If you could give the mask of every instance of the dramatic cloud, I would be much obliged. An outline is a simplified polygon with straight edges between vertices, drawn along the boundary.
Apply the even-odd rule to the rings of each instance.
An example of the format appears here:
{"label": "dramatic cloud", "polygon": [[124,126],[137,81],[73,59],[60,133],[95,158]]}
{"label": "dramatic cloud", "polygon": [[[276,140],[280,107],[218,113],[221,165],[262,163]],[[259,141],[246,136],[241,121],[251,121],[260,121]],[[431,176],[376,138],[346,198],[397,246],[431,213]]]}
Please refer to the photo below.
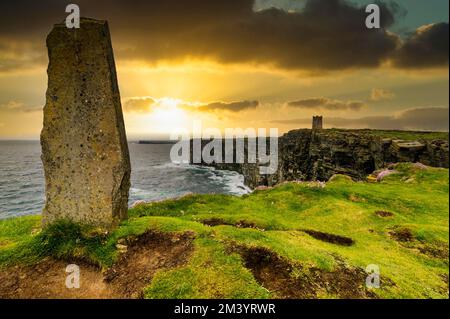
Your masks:
{"label": "dramatic cloud", "polygon": [[40,111],[42,110],[42,106],[33,106],[27,105],[23,102],[15,101],[12,100],[2,104],[0,104],[0,111],[8,111],[13,112],[17,111],[22,112],[31,112]]}
{"label": "dramatic cloud", "polygon": [[[396,115],[386,116],[368,116],[355,119],[351,119],[332,117],[324,117],[324,127],[355,128],[386,129],[411,130],[449,131],[449,108],[433,107],[427,107],[425,108],[416,108],[406,110]],[[272,123],[279,124],[306,125],[311,125],[311,118],[303,118],[301,119],[284,120],[272,121]]]}
{"label": "dramatic cloud", "polygon": [[220,111],[238,112],[249,109],[253,109],[259,106],[259,101],[248,101],[246,100],[242,101],[226,102],[218,101],[220,102],[203,103],[164,98],[140,97],[135,97],[124,100],[123,104],[125,112],[140,113],[148,113],[157,108],[161,108],[174,107],[188,111],[201,112],[222,112]]}
{"label": "dramatic cloud", "polygon": [[[393,65],[405,68],[444,66],[448,64],[448,23],[438,23],[420,28],[409,38],[402,42],[399,36],[387,31],[404,12],[393,2],[377,2],[381,7],[382,29],[367,29],[365,25],[366,13],[365,8],[344,0],[307,0],[299,11],[287,11],[280,8],[271,8],[255,11],[255,0],[192,0],[188,1],[172,0],[99,0],[95,1],[77,0],[82,15],[109,20],[116,54],[119,59],[142,60],[152,64],[161,61],[180,61],[193,58],[214,60],[220,63],[244,63],[268,65],[279,69],[296,70],[323,71],[378,67],[384,62],[394,59]],[[65,20],[65,2],[53,0],[0,1],[2,16],[0,20],[0,71],[10,70],[38,63],[45,64],[45,37],[54,23]],[[33,52],[22,46],[21,41],[40,49]]]}
{"label": "dramatic cloud", "polygon": [[416,31],[403,45],[398,51],[394,61],[397,66],[405,68],[418,68],[437,67],[449,64],[449,23],[438,23],[424,26],[416,30]]}
{"label": "dramatic cloud", "polygon": [[316,98],[312,98],[304,99],[296,101],[288,102],[287,105],[293,107],[309,109],[314,109],[335,110],[349,110],[358,111],[362,109],[362,108],[366,106],[363,102],[357,101],[345,101],[335,100],[323,97]]}
{"label": "dramatic cloud", "polygon": [[395,94],[389,90],[380,88],[373,88],[371,92],[370,100],[375,101],[387,100],[391,99],[395,97]]}
{"label": "dramatic cloud", "polygon": [[154,103],[155,105],[155,100],[151,98],[147,97],[144,97],[140,98],[133,98],[126,100],[123,104],[124,108],[126,112],[143,113],[147,113],[151,111],[152,111]]}
{"label": "dramatic cloud", "polygon": [[24,107],[24,104],[22,102],[14,101],[8,101],[7,103],[1,104],[0,105],[0,109],[15,110],[20,109]]}
{"label": "dramatic cloud", "polygon": [[41,44],[41,47],[33,43],[22,41],[15,41],[3,38],[0,37],[0,73],[4,72],[13,71],[24,69],[29,69],[38,66],[43,66],[47,61],[46,53]]}
{"label": "dramatic cloud", "polygon": [[[129,21],[135,21],[134,36],[126,38],[121,35],[121,21],[117,23],[117,33],[121,42],[125,42],[128,38],[133,42],[128,43],[129,50],[118,51],[119,58],[140,58],[147,61],[170,60],[179,60],[191,57],[216,60],[220,63],[251,63],[271,65],[277,68],[292,70],[304,69],[313,70],[335,70],[359,67],[376,67],[396,48],[398,40],[396,36],[388,33],[384,29],[370,30],[366,28],[364,22],[367,15],[362,7],[355,7],[341,0],[309,0],[302,12],[288,12],[273,8],[257,12],[253,11],[254,0],[178,1],[168,1],[152,1],[150,6],[141,4],[141,10],[148,16],[144,18],[132,16],[123,27],[129,29],[133,26]],[[393,23],[394,17],[387,7],[382,4],[383,26],[387,27]]]}
{"label": "dramatic cloud", "polygon": [[[161,61],[181,61],[185,59],[208,59],[223,63],[245,63],[269,65],[278,69],[320,71],[341,70],[350,68],[377,67],[395,55],[395,64],[403,67],[440,65],[449,61],[443,57],[448,50],[448,24],[436,24],[428,30],[418,30],[396,53],[401,38],[387,30],[394,22],[400,10],[392,1],[388,4],[378,2],[381,8],[382,29],[366,29],[365,24],[366,15],[365,8],[343,0],[307,0],[301,11],[287,11],[277,8],[254,11],[255,0],[192,0],[188,1],[170,0],[131,0],[126,2],[119,0],[102,0],[94,1],[80,0],[76,2],[80,7],[82,15],[109,20],[116,53],[119,59],[143,60],[150,63]],[[52,0],[19,0],[0,2],[2,17],[0,24],[0,49],[10,40],[35,41],[45,55],[44,40],[53,23],[63,21],[66,15],[64,2]],[[21,65],[20,58],[16,64],[12,59],[6,63],[8,69]],[[41,57],[30,57],[40,61]]]}
{"label": "dramatic cloud", "polygon": [[253,109],[259,106],[259,102],[257,101],[238,101],[236,102],[215,102],[199,106],[195,108],[196,110],[205,111],[226,111],[237,112],[248,109]]}

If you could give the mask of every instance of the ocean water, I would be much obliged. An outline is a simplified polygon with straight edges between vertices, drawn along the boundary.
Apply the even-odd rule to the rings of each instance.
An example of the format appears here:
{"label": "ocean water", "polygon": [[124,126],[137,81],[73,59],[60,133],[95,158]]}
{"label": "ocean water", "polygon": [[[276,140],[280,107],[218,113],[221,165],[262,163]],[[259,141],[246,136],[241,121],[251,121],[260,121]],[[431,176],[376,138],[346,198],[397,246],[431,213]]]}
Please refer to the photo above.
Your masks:
{"label": "ocean water", "polygon": [[[169,157],[171,145],[129,143],[130,156],[132,168],[130,196],[129,205],[138,200],[152,201],[176,197],[191,193],[219,193],[237,195],[247,194],[250,190],[243,183],[244,177],[234,172],[220,171],[210,168],[188,165],[172,164]],[[42,164],[40,159],[41,149],[38,141],[0,141],[0,219],[9,217],[41,213],[45,201],[44,190],[44,176]]]}

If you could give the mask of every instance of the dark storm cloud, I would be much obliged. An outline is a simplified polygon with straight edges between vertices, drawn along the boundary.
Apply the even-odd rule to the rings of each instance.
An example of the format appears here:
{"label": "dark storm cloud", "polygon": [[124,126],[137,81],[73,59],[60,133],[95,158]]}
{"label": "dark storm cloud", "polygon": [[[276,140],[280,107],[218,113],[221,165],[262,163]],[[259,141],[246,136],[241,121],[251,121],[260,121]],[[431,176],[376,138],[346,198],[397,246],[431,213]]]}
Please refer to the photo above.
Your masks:
{"label": "dark storm cloud", "polygon": [[407,68],[422,68],[448,65],[449,57],[449,23],[437,23],[419,28],[403,45],[398,51],[395,60],[396,66]]}
{"label": "dark storm cloud", "polygon": [[[381,8],[382,29],[369,29],[365,27],[366,12],[364,8],[343,0],[308,0],[301,12],[289,12],[275,8],[253,11],[254,0],[131,0],[127,1],[113,0],[100,0],[94,1],[78,0],[82,15],[109,20],[116,54],[121,59],[141,59],[150,63],[165,60],[173,61],[188,58],[208,58],[223,63],[253,63],[269,65],[280,69],[322,71],[367,67],[376,67],[394,55],[399,44],[399,37],[387,31],[400,11],[396,5],[378,2]],[[63,21],[66,15],[64,0],[19,0],[1,2],[0,43],[12,40],[34,41],[43,46],[45,38],[53,23]],[[421,45],[411,45],[404,49],[408,56],[416,55],[428,60],[427,50],[413,51]],[[400,56],[396,64],[402,65]],[[433,46],[436,42],[425,40]],[[448,36],[444,41],[448,47]]]}
{"label": "dark storm cloud", "polygon": [[[354,128],[387,129],[412,130],[449,131],[449,109],[440,107],[426,107],[420,108],[408,109],[397,115],[385,116],[370,116],[353,119],[334,117],[324,117],[324,125],[327,127]],[[311,118],[302,118],[300,119],[284,120],[272,121],[273,124],[311,125]]]}
{"label": "dark storm cloud", "polygon": [[289,102],[286,104],[289,106],[298,108],[313,109],[336,110],[349,110],[358,111],[367,105],[365,103],[358,101],[345,101],[335,100],[323,97],[318,97],[316,98],[310,98]]}

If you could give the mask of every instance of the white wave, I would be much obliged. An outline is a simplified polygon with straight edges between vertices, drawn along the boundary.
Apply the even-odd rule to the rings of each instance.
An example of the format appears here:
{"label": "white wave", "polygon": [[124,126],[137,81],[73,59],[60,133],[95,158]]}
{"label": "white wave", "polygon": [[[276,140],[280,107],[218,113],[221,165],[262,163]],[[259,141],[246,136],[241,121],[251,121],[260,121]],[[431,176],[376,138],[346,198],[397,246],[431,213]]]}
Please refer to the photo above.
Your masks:
{"label": "white wave", "polygon": [[169,162],[161,164],[153,166],[152,167],[152,168],[161,169],[173,168],[176,169],[189,169],[191,165],[186,163],[178,163]]}
{"label": "white wave", "polygon": [[154,192],[147,190],[136,188],[132,188],[134,187],[130,188],[130,192],[132,196],[149,196],[153,195]]}
{"label": "white wave", "polygon": [[231,194],[236,195],[242,195],[247,194],[253,192],[250,188],[244,184],[244,176],[234,171],[222,170],[218,170],[213,167],[206,167],[206,169],[210,171],[208,178],[218,184],[223,185],[226,191]]}
{"label": "white wave", "polygon": [[247,186],[244,183],[244,176],[236,172],[231,172],[234,174],[229,174],[225,175],[224,179],[226,183],[226,187],[231,194],[240,195],[251,193],[252,190]]}
{"label": "white wave", "polygon": [[238,173],[233,171],[223,170],[219,170],[214,167],[191,164],[177,163],[168,162],[154,167],[163,168],[174,168],[187,170],[202,171],[206,172],[206,177],[213,182],[218,185],[223,185],[223,188],[229,193],[235,195],[242,195],[247,194],[253,192],[250,188],[244,184],[244,176]]}

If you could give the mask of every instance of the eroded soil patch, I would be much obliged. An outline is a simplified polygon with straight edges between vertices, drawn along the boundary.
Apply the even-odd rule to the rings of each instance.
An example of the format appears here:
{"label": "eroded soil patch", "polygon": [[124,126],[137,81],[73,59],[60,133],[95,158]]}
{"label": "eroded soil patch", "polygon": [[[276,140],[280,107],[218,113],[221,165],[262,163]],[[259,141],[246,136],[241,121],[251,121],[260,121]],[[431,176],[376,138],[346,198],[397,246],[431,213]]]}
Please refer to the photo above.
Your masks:
{"label": "eroded soil patch", "polygon": [[326,242],[344,246],[350,246],[354,244],[354,240],[348,237],[327,233],[311,230],[305,229],[301,231],[307,234],[316,239]]}
{"label": "eroded soil patch", "polygon": [[409,228],[405,227],[396,227],[390,231],[389,234],[394,240],[401,242],[411,242],[414,240],[414,236],[412,232]]}
{"label": "eroded soil patch", "polygon": [[6,298],[10,299],[14,298],[25,299],[41,299],[60,298],[64,299],[81,298],[92,298],[101,299],[118,297],[113,290],[104,283],[100,269],[94,266],[88,264],[77,262],[72,262],[80,266],[80,288],[70,289],[66,287],[66,279],[69,273],[66,273],[66,267],[72,263],[48,258],[35,265],[29,266],[18,266],[6,269],[0,271],[0,298]]}
{"label": "eroded soil patch", "polygon": [[331,296],[341,298],[376,298],[375,294],[365,288],[365,282],[367,274],[363,269],[350,267],[346,266],[343,262],[339,262],[337,268],[333,271],[329,272],[316,268],[307,268],[300,264],[295,264],[271,251],[265,248],[257,247],[235,247],[230,250],[238,252],[242,257],[246,268],[250,269],[256,279],[260,284],[271,292],[275,298],[292,299],[308,299],[326,296]]}
{"label": "eroded soil patch", "polygon": [[211,218],[207,219],[201,220],[201,224],[202,223],[205,225],[213,227],[216,226],[222,225],[226,225],[235,226],[231,223],[228,223],[223,220],[224,219],[216,218]]}
{"label": "eroded soil patch", "polygon": [[448,264],[449,256],[449,248],[447,244],[443,243],[438,243],[440,244],[423,244],[418,247],[420,253],[421,253],[430,257],[440,259],[446,261]]}
{"label": "eroded soil patch", "polygon": [[395,215],[391,212],[385,211],[375,211],[375,214],[380,217],[391,217]]}
{"label": "eroded soil patch", "polygon": [[[29,266],[16,266],[0,270],[0,298],[52,299],[57,298],[65,299],[76,298],[94,299],[115,298],[140,298],[144,287],[150,283],[156,271],[176,267],[185,264],[193,251],[193,233],[187,232],[183,234],[174,234],[154,232],[148,232],[141,236],[127,241],[127,251],[120,256],[118,261],[108,270],[103,274],[99,268],[82,261],[64,261],[48,258],[35,265]],[[67,289],[66,284],[66,278],[70,274],[66,272],[66,266],[72,263],[78,265],[80,269],[80,289]]]}
{"label": "eroded soil patch", "polygon": [[444,295],[449,295],[449,278],[448,274],[441,274],[440,276],[445,285],[445,287],[443,288],[441,288],[441,293]]}
{"label": "eroded soil patch", "polygon": [[416,238],[412,232],[409,228],[400,226],[395,226],[389,233],[390,237],[395,240],[399,242],[400,245],[406,248],[414,250],[420,253],[429,257],[439,259],[444,261],[448,264],[449,256],[449,248],[447,243],[443,242],[427,242]]}
{"label": "eroded soil patch", "polygon": [[224,225],[233,226],[239,228],[248,228],[259,229],[255,223],[243,220],[241,220],[236,223],[227,222],[220,218],[208,218],[210,219],[205,219],[200,222],[204,224],[204,225],[211,226],[215,226]]}
{"label": "eroded soil patch", "polygon": [[122,254],[118,262],[105,272],[105,281],[112,286],[114,291],[123,298],[139,298],[143,297],[142,291],[150,282],[156,272],[161,269],[173,268],[184,265],[193,251],[193,246],[192,242],[194,237],[193,233],[188,232],[181,234],[174,234],[168,237],[165,233],[148,232],[134,241],[128,248],[126,253]]}

